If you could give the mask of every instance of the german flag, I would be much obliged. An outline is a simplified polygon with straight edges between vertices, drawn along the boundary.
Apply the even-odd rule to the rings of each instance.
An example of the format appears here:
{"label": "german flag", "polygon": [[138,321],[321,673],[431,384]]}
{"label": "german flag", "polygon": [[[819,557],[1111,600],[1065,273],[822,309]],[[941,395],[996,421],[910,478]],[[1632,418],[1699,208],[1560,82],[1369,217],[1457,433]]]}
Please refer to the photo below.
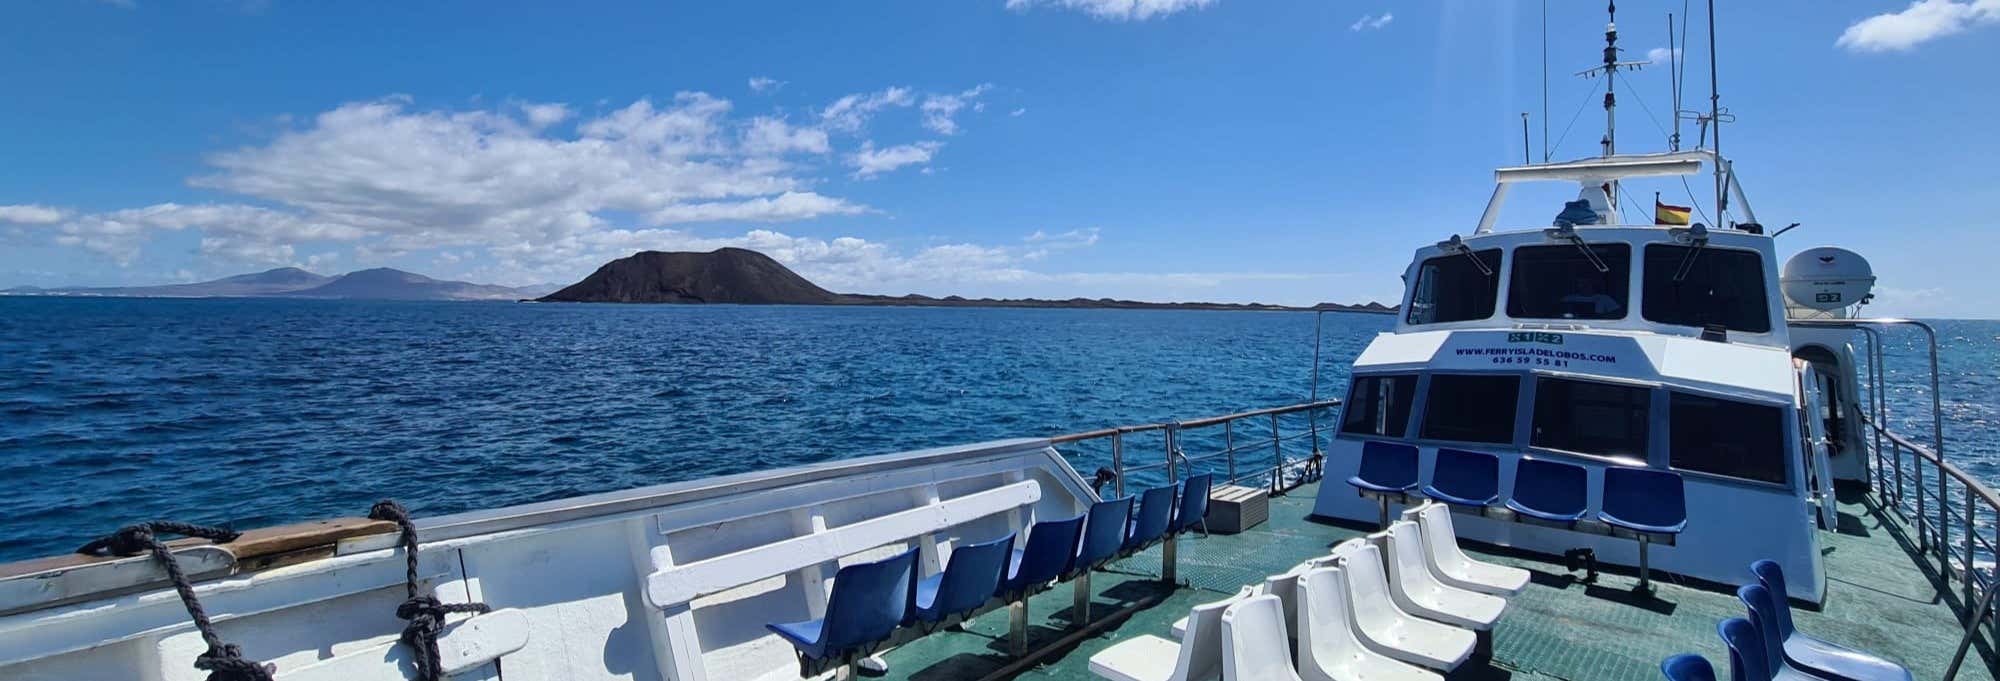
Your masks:
{"label": "german flag", "polygon": [[1658,194],[1656,192],[1655,209],[1655,225],[1688,225],[1690,220],[1691,207],[1671,205],[1660,202]]}

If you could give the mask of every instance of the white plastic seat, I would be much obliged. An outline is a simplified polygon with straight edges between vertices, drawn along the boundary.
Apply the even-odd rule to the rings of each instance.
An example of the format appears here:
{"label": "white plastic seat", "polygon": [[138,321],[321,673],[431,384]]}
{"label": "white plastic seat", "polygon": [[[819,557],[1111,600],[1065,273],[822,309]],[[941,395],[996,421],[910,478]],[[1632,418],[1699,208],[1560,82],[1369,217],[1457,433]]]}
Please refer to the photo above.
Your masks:
{"label": "white plastic seat", "polygon": [[1447,672],[1461,665],[1473,652],[1477,637],[1472,631],[1420,618],[1403,612],[1393,600],[1378,549],[1361,538],[1345,542],[1338,564],[1346,578],[1355,629],[1364,645],[1383,655],[1414,664]]}
{"label": "white plastic seat", "polygon": [[1266,594],[1251,597],[1228,607],[1222,616],[1223,681],[1303,681],[1292,664],[1282,603],[1278,597]]}
{"label": "white plastic seat", "polygon": [[1222,673],[1222,617],[1227,608],[1250,597],[1252,591],[1247,587],[1235,595],[1222,601],[1194,606],[1186,620],[1188,632],[1179,644],[1154,635],[1141,635],[1109,647],[1089,658],[1089,668],[1098,676],[1119,681],[1203,681],[1219,678]]}
{"label": "white plastic seat", "polygon": [[1299,613],[1296,620],[1297,656],[1296,670],[1305,681],[1438,681],[1443,678],[1435,672],[1375,652],[1362,643],[1353,627],[1345,576],[1339,568],[1319,568],[1310,571],[1298,580]]}
{"label": "white plastic seat", "polygon": [[1505,599],[1444,584],[1435,578],[1426,564],[1417,523],[1398,521],[1386,531],[1369,536],[1379,543],[1386,558],[1391,598],[1403,612],[1477,631],[1490,631],[1508,605]]}
{"label": "white plastic seat", "polygon": [[1528,570],[1476,560],[1465,554],[1457,544],[1451,511],[1447,506],[1433,502],[1403,512],[1403,519],[1418,522],[1427,564],[1433,576],[1443,583],[1460,588],[1508,598],[1520,593],[1531,580]]}

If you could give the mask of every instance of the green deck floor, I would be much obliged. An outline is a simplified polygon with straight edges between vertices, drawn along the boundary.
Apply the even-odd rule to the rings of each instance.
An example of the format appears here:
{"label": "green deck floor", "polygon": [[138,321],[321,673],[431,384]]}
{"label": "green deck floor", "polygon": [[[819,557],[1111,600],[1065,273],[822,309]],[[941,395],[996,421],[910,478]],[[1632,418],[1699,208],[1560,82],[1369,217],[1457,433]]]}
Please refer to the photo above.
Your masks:
{"label": "green deck floor", "polygon": [[[887,652],[890,679],[973,679],[995,676],[1034,679],[1091,679],[1088,657],[1124,639],[1145,634],[1171,637],[1170,626],[1196,604],[1214,601],[1362,533],[1360,529],[1307,519],[1317,487],[1308,485],[1272,501],[1270,521],[1241,534],[1188,538],[1179,545],[1178,588],[1158,581],[1162,562],[1157,548],[1118,563],[1093,577],[1093,617],[1125,614],[1113,627],[1091,636],[1071,627],[1071,585],[1064,584],[1031,599],[1029,637],[1034,663],[1009,669],[1016,660],[1007,653],[1008,612],[1003,608],[975,618],[960,631],[941,631]],[[1659,678],[1658,661],[1677,652],[1697,652],[1708,658],[1726,678],[1727,654],[1715,632],[1716,622],[1743,612],[1732,591],[1713,585],[1681,585],[1662,575],[1654,599],[1635,598],[1630,589],[1635,580],[1629,572],[1605,571],[1594,584],[1579,583],[1560,564],[1538,557],[1470,547],[1482,558],[1530,569],[1534,581],[1514,600],[1496,628],[1492,660],[1467,663],[1451,679],[1592,680],[1615,681]],[[1794,607],[1798,628],[1815,636],[1881,654],[1909,667],[1917,679],[1941,679],[1962,630],[1952,609],[1957,591],[1941,596],[1939,582],[1908,552],[1905,529],[1856,495],[1841,504],[1841,532],[1820,534],[1830,573],[1828,602],[1823,612]],[[1977,643],[1958,679],[1991,681],[1996,677],[1993,652],[1983,640]]]}

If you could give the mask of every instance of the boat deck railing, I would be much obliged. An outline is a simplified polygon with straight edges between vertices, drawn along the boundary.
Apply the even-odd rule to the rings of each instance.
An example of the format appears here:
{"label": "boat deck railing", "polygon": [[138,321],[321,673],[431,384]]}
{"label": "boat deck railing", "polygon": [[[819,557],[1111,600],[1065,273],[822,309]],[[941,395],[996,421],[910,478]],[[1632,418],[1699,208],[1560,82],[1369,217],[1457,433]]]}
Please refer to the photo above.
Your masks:
{"label": "boat deck railing", "polygon": [[[1131,425],[1051,437],[1054,446],[1069,459],[1094,447],[1108,446],[1108,466],[1099,469],[1097,485],[1111,484],[1114,496],[1124,496],[1129,482],[1158,475],[1169,484],[1200,468],[1217,469],[1218,476],[1233,484],[1255,481],[1274,494],[1280,494],[1314,477],[1323,451],[1323,420],[1330,427],[1341,400],[1330,399],[1203,418]],[[1135,448],[1136,439],[1146,443]]]}
{"label": "boat deck railing", "polygon": [[[1861,445],[1869,450],[1870,491],[1879,506],[1891,512],[1915,531],[1915,554],[1927,563],[1931,560],[1941,587],[1940,597],[1950,599],[1956,582],[1957,609],[1966,632],[1951,667],[1955,673],[1979,624],[1985,623],[1989,640],[2000,640],[2000,617],[1995,617],[1994,600],[1997,584],[1994,559],[2000,555],[2000,494],[1945,457],[1937,336],[1935,329],[1922,321],[1897,319],[1793,320],[1790,325],[1859,330],[1866,339],[1866,403],[1857,405],[1857,415],[1869,431]],[[1928,358],[1931,444],[1918,443],[1890,429],[1884,332],[1900,328],[1921,331]]]}

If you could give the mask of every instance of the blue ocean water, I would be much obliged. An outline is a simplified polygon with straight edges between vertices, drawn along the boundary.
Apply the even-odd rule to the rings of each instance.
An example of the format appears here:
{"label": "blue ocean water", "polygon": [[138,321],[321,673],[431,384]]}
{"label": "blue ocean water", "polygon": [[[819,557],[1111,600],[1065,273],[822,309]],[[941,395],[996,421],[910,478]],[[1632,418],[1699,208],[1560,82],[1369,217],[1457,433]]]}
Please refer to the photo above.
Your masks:
{"label": "blue ocean water", "polygon": [[[1311,395],[1314,314],[1277,312],[591,305],[240,300],[164,300],[0,297],[0,561],[57,553],[131,521],[169,519],[254,526],[364,512],[378,497],[398,498],[419,515],[432,515],[824,460],[1005,437],[1047,435],[1303,402]],[[2000,322],[1943,322],[1950,439],[1957,458],[1994,480],[1995,407],[2000,404]],[[1340,392],[1348,361],[1393,319],[1374,314],[1325,314],[1321,385]],[[1893,372],[1920,372],[1916,345],[1897,345],[1888,363]],[[1892,395],[1899,406],[1929,399],[1915,388]]]}

